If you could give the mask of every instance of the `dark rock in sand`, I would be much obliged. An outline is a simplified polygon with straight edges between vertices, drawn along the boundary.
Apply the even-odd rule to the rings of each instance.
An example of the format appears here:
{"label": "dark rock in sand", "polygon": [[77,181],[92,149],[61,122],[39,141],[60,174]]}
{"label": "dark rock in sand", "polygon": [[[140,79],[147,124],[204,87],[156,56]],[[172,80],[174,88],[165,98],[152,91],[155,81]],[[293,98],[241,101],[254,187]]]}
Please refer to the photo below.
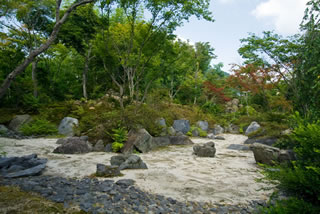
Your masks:
{"label": "dark rock in sand", "polygon": [[203,145],[195,145],[193,148],[195,156],[196,155],[200,157],[214,157],[216,152],[215,146],[214,142],[209,142]]}
{"label": "dark rock in sand", "polygon": [[3,177],[8,178],[12,178],[28,176],[32,176],[41,174],[41,172],[45,169],[47,161],[47,159],[39,159],[36,154],[26,156],[18,157],[0,158],[0,173]]}
{"label": "dark rock in sand", "polygon": [[101,177],[114,177],[119,176],[121,175],[120,170],[118,166],[109,166],[101,164],[97,164],[96,176]]}
{"label": "dark rock in sand", "polygon": [[145,164],[139,156],[135,155],[118,155],[116,156],[111,157],[110,162],[112,166],[118,166],[120,170],[129,169],[147,169],[147,165]]}
{"label": "dark rock in sand", "polygon": [[152,140],[152,136],[144,129],[140,129],[138,130],[131,130],[128,135],[128,139],[121,151],[126,154],[131,153],[135,150],[134,149],[138,150],[140,152],[145,153],[151,151],[153,148]]}
{"label": "dark rock in sand", "polygon": [[65,141],[64,141],[60,139],[57,141],[61,140],[63,144],[55,149],[53,152],[53,153],[70,154],[78,154],[91,152],[92,148],[92,147],[89,142],[85,141],[78,137],[68,137],[70,138],[65,138]]}
{"label": "dark rock in sand", "polygon": [[242,150],[247,151],[245,150],[250,150],[249,146],[238,144],[232,144],[228,146],[227,149],[236,150]]}

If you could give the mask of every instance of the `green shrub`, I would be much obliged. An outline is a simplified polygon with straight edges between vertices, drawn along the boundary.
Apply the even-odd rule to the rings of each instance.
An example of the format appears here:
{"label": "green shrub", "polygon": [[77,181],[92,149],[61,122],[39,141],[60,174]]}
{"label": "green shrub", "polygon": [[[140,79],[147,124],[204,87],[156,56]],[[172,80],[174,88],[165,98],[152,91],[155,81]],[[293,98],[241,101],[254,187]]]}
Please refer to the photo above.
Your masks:
{"label": "green shrub", "polygon": [[128,133],[126,129],[122,127],[116,129],[112,129],[113,133],[112,132],[111,136],[114,141],[112,144],[112,148],[113,152],[118,152],[123,148],[124,144],[128,137]]}
{"label": "green shrub", "polygon": [[123,148],[124,144],[123,143],[113,142],[112,145],[112,151],[114,152],[118,152]]}
{"label": "green shrub", "polygon": [[192,132],[195,130],[197,130],[199,134],[200,137],[207,137],[207,132],[202,130],[201,128],[195,126],[191,126],[190,130],[186,133],[186,135],[191,137],[192,136],[193,136]]}
{"label": "green shrub", "polygon": [[310,123],[306,123],[302,118],[297,118],[296,123],[296,127],[286,142],[290,143],[294,150],[297,156],[297,160],[290,165],[278,165],[279,171],[267,172],[269,178],[280,181],[279,188],[280,188],[298,198],[312,204],[316,207],[320,207],[320,122]]}
{"label": "green shrub", "polygon": [[199,134],[200,137],[207,137],[208,133],[207,135],[207,132],[200,129]]}
{"label": "green shrub", "polygon": [[296,213],[303,214],[318,214],[320,211],[319,207],[316,207],[309,203],[297,198],[291,198],[287,200],[280,200],[275,203],[277,204],[268,207],[262,208],[260,209],[259,213],[266,214],[292,214]]}
{"label": "green shrub", "polygon": [[58,133],[57,126],[44,119],[36,119],[31,122],[23,125],[20,129],[20,130],[23,134],[28,136],[33,135],[53,135]]}

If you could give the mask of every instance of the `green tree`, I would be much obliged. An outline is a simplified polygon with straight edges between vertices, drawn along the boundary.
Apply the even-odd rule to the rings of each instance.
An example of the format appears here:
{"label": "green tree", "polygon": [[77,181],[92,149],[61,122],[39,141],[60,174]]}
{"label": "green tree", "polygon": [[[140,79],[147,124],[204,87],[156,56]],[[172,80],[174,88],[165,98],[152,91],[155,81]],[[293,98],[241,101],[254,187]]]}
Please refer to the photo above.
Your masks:
{"label": "green tree", "polygon": [[[77,1],[69,7],[66,11],[63,16],[60,16],[60,11],[62,0],[56,0],[55,18],[55,23],[52,29],[52,31],[49,37],[46,41],[42,42],[40,46],[31,51],[19,65],[17,65],[15,69],[9,74],[7,76],[3,82],[0,88],[0,99],[4,96],[7,90],[10,86],[13,80],[27,68],[30,63],[39,55],[45,51],[52,45],[55,40],[56,39],[61,27],[64,23],[73,10],[82,5],[94,2],[94,0],[87,0]],[[19,14],[14,14],[17,15]]]}

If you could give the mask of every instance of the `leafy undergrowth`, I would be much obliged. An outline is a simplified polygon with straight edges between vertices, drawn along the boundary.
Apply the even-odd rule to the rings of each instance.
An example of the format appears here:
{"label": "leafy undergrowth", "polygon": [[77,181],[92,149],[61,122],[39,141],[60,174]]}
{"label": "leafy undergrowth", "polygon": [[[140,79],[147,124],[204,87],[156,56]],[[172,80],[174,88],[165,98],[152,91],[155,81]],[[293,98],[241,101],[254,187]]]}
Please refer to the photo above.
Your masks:
{"label": "leafy undergrowth", "polygon": [[21,191],[19,188],[10,186],[0,186],[0,213],[15,214],[49,213],[56,214],[61,213],[77,214],[86,213],[81,211],[70,209],[65,209],[62,204],[53,202],[45,199],[42,197],[34,193],[29,193]]}

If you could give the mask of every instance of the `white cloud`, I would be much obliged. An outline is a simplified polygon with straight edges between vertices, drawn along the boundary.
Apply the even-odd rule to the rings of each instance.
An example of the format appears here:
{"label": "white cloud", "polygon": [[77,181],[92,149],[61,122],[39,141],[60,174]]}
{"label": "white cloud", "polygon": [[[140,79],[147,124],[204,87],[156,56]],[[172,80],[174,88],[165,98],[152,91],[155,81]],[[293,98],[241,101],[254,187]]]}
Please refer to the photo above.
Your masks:
{"label": "white cloud", "polygon": [[280,33],[288,35],[297,33],[299,28],[299,24],[301,23],[304,13],[308,0],[266,0],[258,5],[251,13],[257,18],[266,20],[270,22],[271,20],[271,24],[274,25],[276,31]]}

